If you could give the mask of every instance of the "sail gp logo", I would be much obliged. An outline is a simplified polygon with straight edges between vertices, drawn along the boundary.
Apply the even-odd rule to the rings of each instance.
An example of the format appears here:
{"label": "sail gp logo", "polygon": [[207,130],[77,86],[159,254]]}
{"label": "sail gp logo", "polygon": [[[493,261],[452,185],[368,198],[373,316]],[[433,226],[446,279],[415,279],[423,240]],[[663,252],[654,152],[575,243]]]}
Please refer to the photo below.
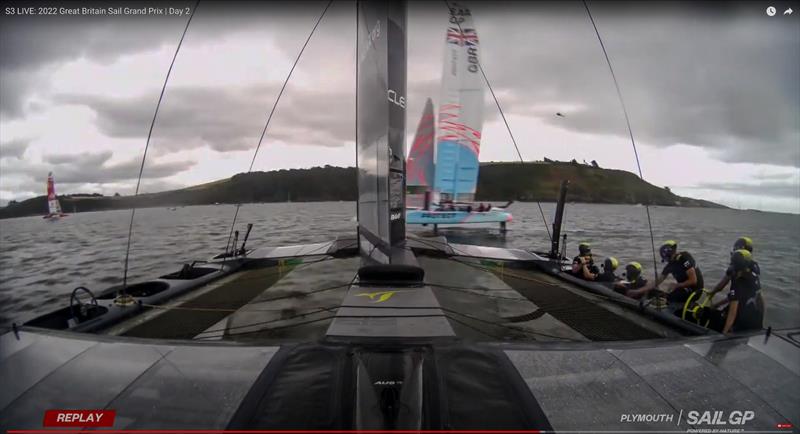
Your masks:
{"label": "sail gp logo", "polygon": [[729,425],[738,426],[742,426],[755,418],[755,411],[743,411],[735,410],[728,413],[721,411],[698,411],[692,410],[687,413],[686,421],[689,425],[696,426],[708,425],[721,426]]}
{"label": "sail gp logo", "polygon": [[621,414],[620,418],[620,422],[625,423],[666,423],[670,424],[674,423],[678,426],[685,424],[689,426],[688,432],[737,432],[742,431],[744,426],[749,422],[755,419],[755,411],[750,411],[734,410],[729,412],[721,411],[700,411],[692,410],[685,413],[682,409],[677,416],[671,413],[641,413]]}

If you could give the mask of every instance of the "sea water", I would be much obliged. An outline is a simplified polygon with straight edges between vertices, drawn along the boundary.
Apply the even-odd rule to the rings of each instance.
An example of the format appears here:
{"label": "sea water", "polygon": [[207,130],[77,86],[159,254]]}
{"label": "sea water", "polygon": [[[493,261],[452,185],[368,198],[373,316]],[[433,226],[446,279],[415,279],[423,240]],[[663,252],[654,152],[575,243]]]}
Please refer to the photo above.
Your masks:
{"label": "sea water", "polygon": [[[4,328],[67,305],[72,288],[83,285],[97,293],[106,288],[121,283],[130,211],[119,210],[73,214],[54,222],[35,217],[0,220],[0,327]],[[767,304],[765,325],[779,328],[800,327],[800,216],[752,211],[666,207],[650,207],[656,249],[662,240],[678,240],[680,250],[690,251],[702,269],[707,287],[712,287],[724,275],[733,242],[740,236],[751,236],[762,272],[762,284]],[[205,259],[223,250],[229,235],[235,206],[227,205],[137,209],[129,265],[129,280],[135,282],[179,270],[183,263]],[[319,242],[354,235],[356,206],[351,202],[244,204],[236,223],[242,240],[247,222],[254,225],[247,245],[251,247],[290,245]],[[653,276],[653,255],[645,210],[643,206],[584,204],[567,204],[563,233],[567,233],[567,257],[575,256],[579,241],[591,242],[595,256],[617,256],[622,268],[626,262],[636,260],[643,264],[647,277]],[[469,229],[445,229],[441,232],[454,242],[543,250],[549,250],[550,241],[536,203],[515,203],[509,208],[515,217],[505,238],[492,226]],[[545,217],[551,223],[555,207],[553,203],[541,203]],[[410,227],[411,232],[430,232],[430,228]]]}

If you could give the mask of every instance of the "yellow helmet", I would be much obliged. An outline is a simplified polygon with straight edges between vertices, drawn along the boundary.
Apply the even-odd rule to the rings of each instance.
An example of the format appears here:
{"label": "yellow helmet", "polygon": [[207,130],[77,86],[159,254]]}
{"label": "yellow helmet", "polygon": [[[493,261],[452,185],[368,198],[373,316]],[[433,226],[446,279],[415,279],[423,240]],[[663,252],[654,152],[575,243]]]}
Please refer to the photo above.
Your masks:
{"label": "yellow helmet", "polygon": [[677,242],[673,240],[667,240],[660,246],[659,253],[663,263],[664,262],[670,260],[673,255],[677,252]]}
{"label": "yellow helmet", "polygon": [[618,260],[614,257],[609,257],[605,259],[603,266],[604,266],[604,270],[609,271],[613,271],[617,269],[619,264]]}
{"label": "yellow helmet", "polygon": [[633,282],[638,279],[642,272],[642,267],[640,263],[634,261],[627,264],[625,268],[626,272],[626,278],[629,282]]}
{"label": "yellow helmet", "polygon": [[734,270],[739,271],[747,269],[751,267],[753,262],[752,255],[748,250],[744,249],[740,249],[733,252],[731,256],[731,265],[733,266]]}
{"label": "yellow helmet", "polygon": [[753,243],[751,238],[747,237],[739,237],[735,242],[733,246],[733,251],[744,249],[752,253],[753,251]]}

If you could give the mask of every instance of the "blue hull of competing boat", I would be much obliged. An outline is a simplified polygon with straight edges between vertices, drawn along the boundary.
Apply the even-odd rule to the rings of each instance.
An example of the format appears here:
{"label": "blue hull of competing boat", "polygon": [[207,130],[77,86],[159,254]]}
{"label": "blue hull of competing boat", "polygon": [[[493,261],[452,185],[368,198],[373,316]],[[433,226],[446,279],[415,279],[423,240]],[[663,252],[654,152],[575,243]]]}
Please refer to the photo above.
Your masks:
{"label": "blue hull of competing boat", "polygon": [[460,211],[407,210],[406,215],[406,224],[460,224],[483,223],[506,223],[512,221],[512,215],[508,212],[496,209],[485,212],[471,211],[473,212]]}

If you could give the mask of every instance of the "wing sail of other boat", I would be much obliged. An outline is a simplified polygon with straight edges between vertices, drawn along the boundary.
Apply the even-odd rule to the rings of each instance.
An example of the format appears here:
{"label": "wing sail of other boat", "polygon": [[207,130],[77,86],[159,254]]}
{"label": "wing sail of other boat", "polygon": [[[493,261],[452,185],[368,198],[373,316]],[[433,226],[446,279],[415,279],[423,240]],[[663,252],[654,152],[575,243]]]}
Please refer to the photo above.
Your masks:
{"label": "wing sail of other boat", "polygon": [[434,159],[435,147],[435,119],[433,101],[428,97],[418,125],[415,137],[408,156],[406,165],[407,179],[406,209],[413,209],[425,208],[426,196],[432,193],[435,171]]}
{"label": "wing sail of other boat", "polygon": [[53,173],[49,171],[47,182],[48,211],[48,213],[42,218],[49,219],[59,218],[68,215],[63,212],[60,203],[55,193],[54,180]]}
{"label": "wing sail of other boat", "polygon": [[447,28],[442,78],[442,90],[440,102],[437,137],[435,173],[435,188],[443,200],[448,200],[473,202],[476,189],[479,167],[478,160],[483,119],[483,107],[484,89],[479,67],[479,40],[469,9],[456,3],[451,3],[448,28]]}
{"label": "wing sail of other boat", "polygon": [[428,98],[421,118],[416,133],[407,161],[407,187],[425,187],[425,190],[429,190],[433,187],[434,177],[434,144],[435,122],[434,108],[431,99]]}
{"label": "wing sail of other boat", "polygon": [[428,108],[432,108],[432,103],[428,101],[409,157],[408,170],[409,185],[428,185],[420,181],[423,176],[427,176],[425,170],[432,170],[434,182],[430,201],[438,206],[433,209],[420,209],[420,200],[412,194],[405,220],[410,224],[434,225],[434,229],[440,224],[499,223],[501,231],[505,231],[505,224],[513,220],[511,214],[502,207],[474,203],[479,171],[479,156],[483,115],[484,86],[479,64],[479,40],[470,10],[456,3],[450,3],[449,22],[446,33],[442,79],[442,86],[435,146],[432,150],[436,164],[425,165],[425,140],[431,140],[433,135],[426,135],[424,130]]}

